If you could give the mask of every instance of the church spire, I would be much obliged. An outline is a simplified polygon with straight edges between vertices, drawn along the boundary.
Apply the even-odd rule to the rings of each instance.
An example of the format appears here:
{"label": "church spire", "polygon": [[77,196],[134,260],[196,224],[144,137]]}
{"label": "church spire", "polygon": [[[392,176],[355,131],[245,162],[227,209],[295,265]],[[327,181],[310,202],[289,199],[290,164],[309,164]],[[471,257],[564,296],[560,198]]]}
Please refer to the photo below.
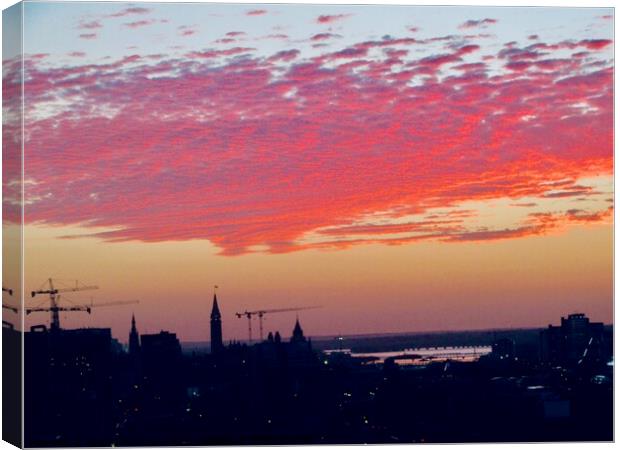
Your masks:
{"label": "church spire", "polygon": [[136,325],[135,315],[132,314],[131,326],[131,330],[129,336],[129,355],[135,356],[139,353],[140,349],[140,340]]}
{"label": "church spire", "polygon": [[224,347],[223,346],[222,328],[221,319],[221,314],[220,312],[216,293],[214,292],[212,309],[211,314],[210,326],[211,340],[211,353],[218,353],[222,351]]}
{"label": "church spire", "polygon": [[305,339],[304,334],[299,321],[299,318],[297,317],[293,332],[291,339],[291,342],[295,343],[296,342],[304,342],[307,340]]}
{"label": "church spire", "polygon": [[218,302],[217,301],[217,296],[214,292],[212,309],[211,316],[211,320],[217,319],[221,319],[221,314],[219,310]]}

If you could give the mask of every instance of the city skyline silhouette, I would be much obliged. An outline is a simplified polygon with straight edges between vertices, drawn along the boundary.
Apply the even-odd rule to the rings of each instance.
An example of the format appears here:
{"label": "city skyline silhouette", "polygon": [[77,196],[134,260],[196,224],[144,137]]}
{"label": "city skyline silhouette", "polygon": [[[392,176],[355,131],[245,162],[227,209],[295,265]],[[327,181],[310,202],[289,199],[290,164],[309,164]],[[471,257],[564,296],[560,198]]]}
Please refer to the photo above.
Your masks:
{"label": "city skyline silhouette", "polygon": [[3,11],[3,343],[6,440],[31,447],[608,441],[613,439],[614,203],[614,9],[610,7],[550,7],[76,2],[23,2]]}

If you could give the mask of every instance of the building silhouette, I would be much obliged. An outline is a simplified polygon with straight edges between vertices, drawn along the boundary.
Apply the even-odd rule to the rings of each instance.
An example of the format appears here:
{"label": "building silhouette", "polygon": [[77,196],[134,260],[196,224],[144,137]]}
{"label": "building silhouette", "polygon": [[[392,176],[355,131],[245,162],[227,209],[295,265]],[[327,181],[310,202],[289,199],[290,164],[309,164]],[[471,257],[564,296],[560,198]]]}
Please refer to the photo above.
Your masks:
{"label": "building silhouette", "polygon": [[305,337],[298,318],[297,317],[290,342],[293,343],[302,343],[306,342],[306,338]]}
{"label": "building silhouette", "polygon": [[257,367],[287,371],[294,371],[303,370],[315,367],[319,364],[316,352],[313,350],[311,340],[305,337],[299,319],[297,319],[294,326],[290,339],[283,340],[279,331],[269,332],[267,339],[259,343],[255,344],[251,347],[251,352],[254,357]]}
{"label": "building silhouette", "polygon": [[[582,313],[563,318],[560,326],[504,334],[502,338],[486,333],[493,351],[476,361],[430,361],[419,364],[400,364],[396,358],[386,358],[382,363],[355,350],[320,349],[326,340],[307,338],[298,317],[289,334],[272,330],[264,341],[222,344],[222,319],[215,295],[211,317],[212,352],[183,349],[176,334],[168,331],[139,335],[133,315],[127,348],[120,350],[109,329],[98,328],[50,331],[46,326],[35,326],[24,335],[26,447],[225,445],[298,445],[407,442],[487,442],[510,441],[611,440],[613,436],[613,366],[610,362],[612,327],[590,322]],[[549,361],[577,361],[573,363],[540,364],[536,347],[541,342]],[[533,345],[532,359],[524,358],[516,350],[525,343]],[[352,337],[349,345],[369,346],[368,337],[357,341]],[[375,349],[379,352],[385,342],[379,337]],[[3,339],[15,331],[3,328]]]}
{"label": "building silhouette", "polygon": [[175,333],[171,333],[167,331],[161,331],[156,334],[145,334],[141,335],[141,349],[144,360],[161,361],[175,359],[181,357],[181,345]]}
{"label": "building silhouette", "polygon": [[581,313],[571,314],[566,318],[562,317],[560,326],[554,326],[550,325],[540,333],[540,346],[541,360],[547,363],[565,365],[572,365],[600,359],[606,352],[605,347],[609,345],[605,336],[604,324],[591,322],[588,317]]}
{"label": "building silhouette", "polygon": [[136,326],[135,316],[132,314],[131,326],[131,330],[129,336],[129,352],[130,356],[134,357],[138,355],[140,351],[140,338]]}
{"label": "building silhouette", "polygon": [[38,325],[24,335],[25,419],[27,424],[26,446],[37,447],[48,446],[57,440],[68,446],[100,446],[106,444],[109,427],[113,426],[113,406],[110,401],[116,380],[112,375],[116,368],[117,348],[109,328],[67,329],[49,329]]}
{"label": "building silhouette", "polygon": [[4,412],[2,416],[2,438],[7,441],[18,447],[22,445],[22,397],[21,395],[23,386],[22,381],[22,336],[21,332],[15,329],[13,324],[3,320],[2,329],[2,358],[3,362],[2,385],[2,408]]}
{"label": "building silhouette", "polygon": [[173,409],[180,400],[180,396],[183,391],[183,357],[181,345],[175,333],[162,331],[156,334],[141,334],[140,366],[144,379],[143,388],[149,400],[144,402],[144,407],[160,413],[168,408]]}
{"label": "building silhouette", "polygon": [[216,293],[215,295],[214,293],[212,309],[210,320],[211,348],[211,353],[218,354],[216,353],[221,353],[224,348],[223,345],[222,331],[221,314],[219,310]]}

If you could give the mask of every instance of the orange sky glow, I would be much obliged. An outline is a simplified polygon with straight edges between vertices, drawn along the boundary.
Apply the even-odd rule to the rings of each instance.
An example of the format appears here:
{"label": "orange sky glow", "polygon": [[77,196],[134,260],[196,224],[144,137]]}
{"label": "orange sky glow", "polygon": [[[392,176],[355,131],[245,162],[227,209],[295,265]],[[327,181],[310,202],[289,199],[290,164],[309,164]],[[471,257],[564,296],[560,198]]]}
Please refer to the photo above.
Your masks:
{"label": "orange sky glow", "polygon": [[[207,29],[187,22],[188,18],[162,4],[136,9],[117,4],[58,4],[52,11],[33,3],[27,9],[25,58],[5,56],[2,73],[5,92],[3,211],[5,256],[17,260],[22,182],[24,189],[24,290],[39,289],[47,278],[99,285],[99,290],[64,295],[60,301],[74,303],[139,300],[137,304],[61,314],[62,326],[112,327],[115,337],[126,342],[132,312],[142,333],[169,329],[187,341],[207,341],[213,285],[218,285],[225,340],[247,338],[247,323],[233,314],[246,309],[322,306],[299,314],[308,336],[319,335],[545,326],[572,312],[584,312],[596,321],[613,321],[613,22],[607,9],[501,8],[447,9],[441,18],[429,8],[407,17],[400,8],[269,5],[255,15],[243,5],[186,5],[199,16],[224,12],[234,18]],[[287,312],[265,318],[265,331],[291,332],[296,315]],[[20,95],[22,62],[24,70],[24,180],[20,180],[21,102],[9,102]],[[46,23],[65,23],[71,39],[45,32]],[[19,290],[19,274],[7,264],[3,281]],[[50,320],[37,312],[26,317],[26,327]],[[44,304],[45,298],[24,296],[27,307]]]}

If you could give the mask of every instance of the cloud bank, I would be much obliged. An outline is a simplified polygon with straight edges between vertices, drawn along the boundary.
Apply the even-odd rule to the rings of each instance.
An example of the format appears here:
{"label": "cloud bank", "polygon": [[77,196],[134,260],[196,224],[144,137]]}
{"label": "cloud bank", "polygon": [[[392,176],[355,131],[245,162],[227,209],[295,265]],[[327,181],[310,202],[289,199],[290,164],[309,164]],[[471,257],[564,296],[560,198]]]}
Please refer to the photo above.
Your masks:
{"label": "cloud bank", "polygon": [[[132,55],[104,64],[55,66],[46,64],[46,55],[31,55],[26,62],[26,202],[27,223],[109,228],[96,236],[109,241],[137,240],[146,242],[209,239],[227,256],[259,251],[276,253],[315,248],[338,248],[367,243],[401,244],[429,239],[450,242],[504,239],[543,234],[570,226],[612,220],[608,202],[596,207],[595,197],[606,194],[578,183],[582,178],[611,175],[613,167],[613,63],[600,55],[613,42],[606,40],[510,43],[490,55],[479,36],[443,36],[422,40],[387,36],[380,40],[363,41],[311,57],[294,47],[263,56],[256,51],[257,43],[243,47],[207,48],[178,57]],[[520,220],[507,227],[462,213],[462,204],[507,198],[523,212]],[[9,95],[17,90],[19,61],[6,61],[4,88]],[[569,201],[589,198],[588,208],[539,209],[553,200]],[[422,55],[416,50],[443,42],[441,49]],[[140,7],[119,11],[122,16],[149,12]],[[17,208],[7,207],[6,220],[17,220]],[[15,123],[4,126],[5,139],[16,132]],[[320,16],[316,21],[326,24],[344,17]],[[321,41],[333,35],[314,33],[310,38]],[[241,36],[236,29],[227,36]]]}

